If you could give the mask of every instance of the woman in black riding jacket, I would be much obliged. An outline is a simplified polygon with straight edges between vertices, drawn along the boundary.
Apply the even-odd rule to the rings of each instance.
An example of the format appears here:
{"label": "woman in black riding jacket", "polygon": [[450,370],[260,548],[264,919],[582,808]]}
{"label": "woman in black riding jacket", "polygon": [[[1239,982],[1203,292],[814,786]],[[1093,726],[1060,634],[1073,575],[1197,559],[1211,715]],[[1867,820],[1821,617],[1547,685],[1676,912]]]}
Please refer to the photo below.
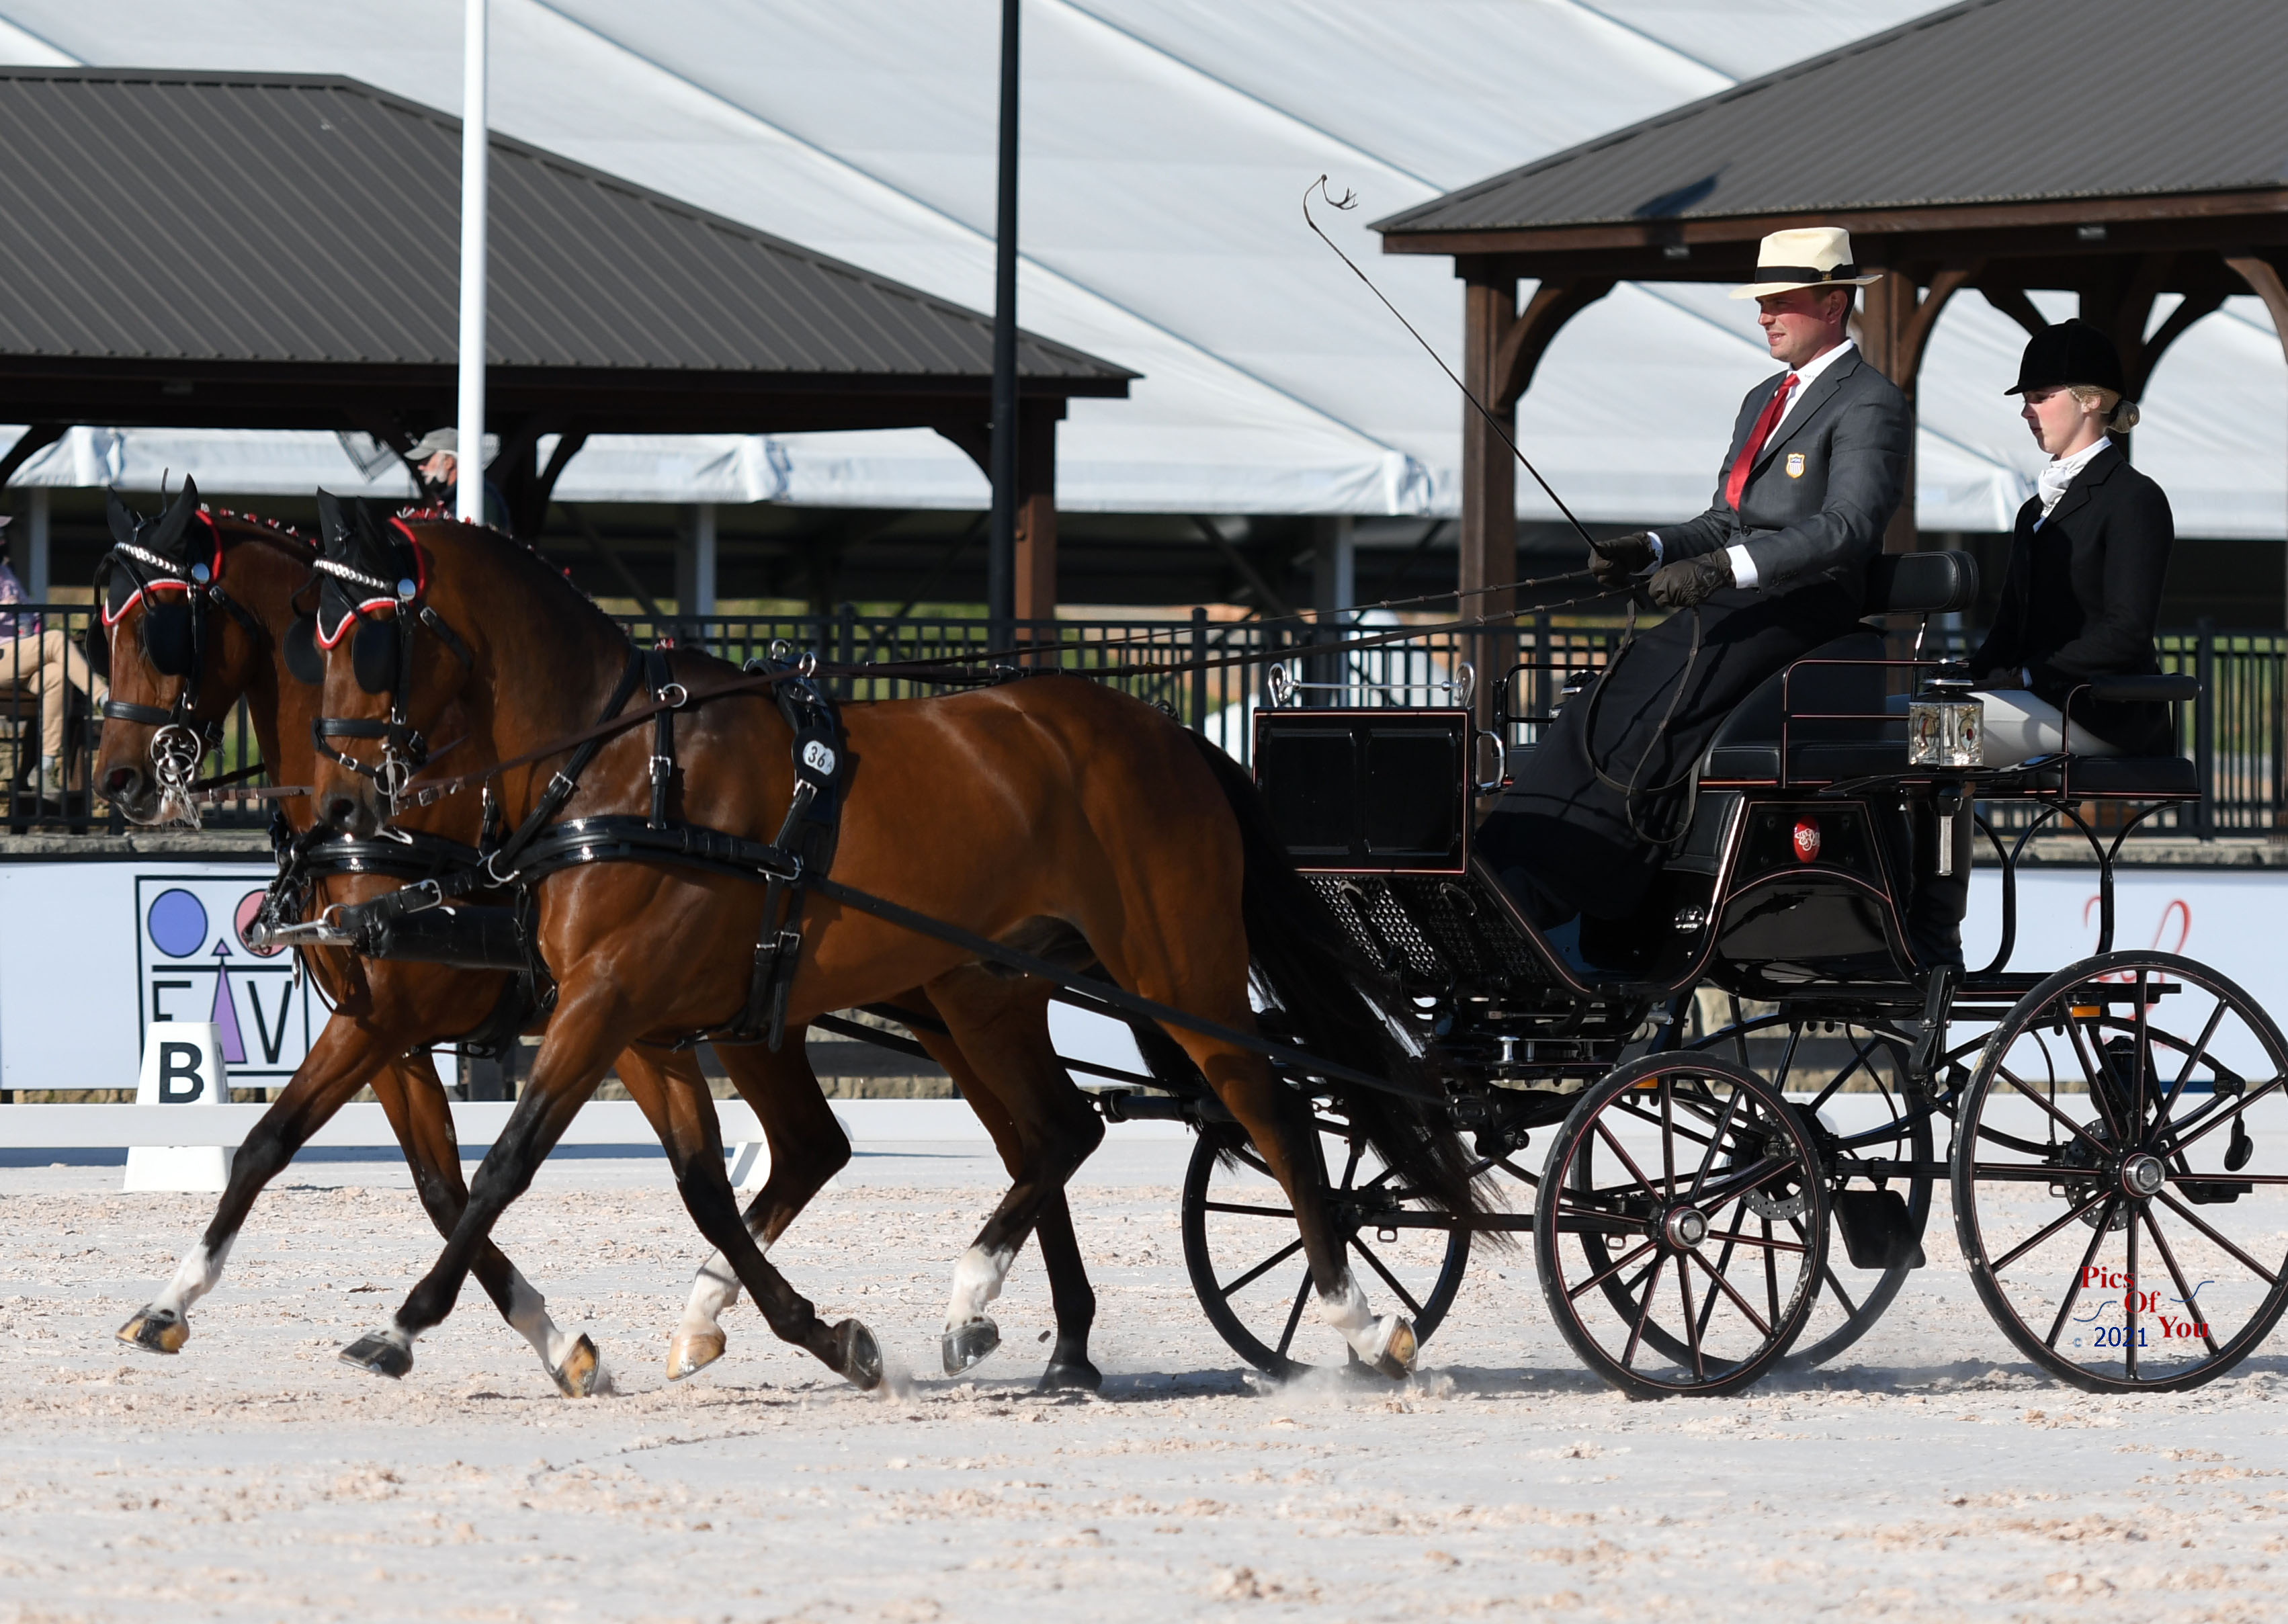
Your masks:
{"label": "woman in black riding jacket", "polygon": [[2071,703],[2070,749],[2077,755],[2174,755],[2169,706],[2157,702],[2104,702],[2073,692],[2095,677],[2157,673],[2154,635],[2174,531],[2170,506],[2158,485],[2130,464],[2111,436],[2126,434],[2138,420],[2138,407],[2124,399],[2124,374],[2116,347],[2099,329],[2076,318],[2050,327],[2030,339],[2012,392],[2022,397],[2022,416],[2051,461],[2040,475],[2038,493],[2019,511],[1996,622],[1967,665],[1984,693],[1986,760],[1994,766],[2069,749],[2063,709]]}

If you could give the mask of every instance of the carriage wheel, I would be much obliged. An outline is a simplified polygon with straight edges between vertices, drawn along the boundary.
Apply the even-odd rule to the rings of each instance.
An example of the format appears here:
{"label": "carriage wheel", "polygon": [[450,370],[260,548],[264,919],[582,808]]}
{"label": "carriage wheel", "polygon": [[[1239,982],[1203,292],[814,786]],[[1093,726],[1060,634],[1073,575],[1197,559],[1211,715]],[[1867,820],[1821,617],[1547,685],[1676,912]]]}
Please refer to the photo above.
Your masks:
{"label": "carriage wheel", "polygon": [[[1357,1362],[1339,1334],[1318,1320],[1295,1216],[1287,1197],[1244,1134],[1228,1125],[1209,1125],[1196,1137],[1182,1192],[1181,1228],[1187,1271],[1207,1317],[1229,1346],[1251,1365],[1281,1378]],[[1467,1264],[1471,1234],[1450,1225],[1351,1132],[1339,1113],[1315,1111],[1323,1161],[1331,1146],[1341,1163],[1340,1177],[1328,1178],[1333,1216],[1362,1286],[1377,1297],[1387,1292],[1410,1318],[1418,1342],[1426,1343],[1454,1300]]]}
{"label": "carriage wheel", "polygon": [[2061,1380],[2091,1391],[2173,1390],[2199,1386],[2234,1367],[2277,1323],[2288,1299],[2288,1048],[2267,1014],[2231,981],[2188,959],[2155,952],[2120,952],[2089,959],[2041,982],[1996,1027],[1963,1098],[1951,1163],[1958,1236],[1977,1291],[2006,1334],[2027,1356]]}
{"label": "carriage wheel", "polygon": [[[1839,1192],[1867,1213],[1861,1243],[1890,1241],[1890,1254],[1858,1265],[1843,1231],[1844,1215],[1838,1213],[1819,1293],[1806,1328],[1786,1358],[1790,1366],[1809,1368],[1831,1360],[1851,1347],[1880,1319],[1906,1281],[1927,1224],[1934,1183],[1934,1142],[1929,1111],[1917,1109],[1907,1085],[1911,1041],[1887,1028],[1773,1014],[1736,1023],[1689,1044],[1691,1051],[1728,1054],[1763,1076],[1783,1093],[1798,1097],[1796,1109],[1822,1151],[1831,1210]],[[1801,1214],[1784,1214],[1795,1232],[1801,1231]],[[1880,1167],[1885,1162],[1919,1169],[1900,1174]],[[1882,1200],[1885,1192],[1896,1192],[1899,1208]]]}
{"label": "carriage wheel", "polygon": [[1814,1142],[1778,1090],[1754,1072],[1722,1058],[1674,1052],[1652,1056],[1608,1074],[1581,1094],[1548,1152],[1535,1214],[1536,1257],[1544,1294],[1561,1334],[1595,1373],[1633,1397],[1728,1393],[1752,1382],[1784,1354],[1804,1328],[1822,1282],[1827,1246],[1827,1197]]}

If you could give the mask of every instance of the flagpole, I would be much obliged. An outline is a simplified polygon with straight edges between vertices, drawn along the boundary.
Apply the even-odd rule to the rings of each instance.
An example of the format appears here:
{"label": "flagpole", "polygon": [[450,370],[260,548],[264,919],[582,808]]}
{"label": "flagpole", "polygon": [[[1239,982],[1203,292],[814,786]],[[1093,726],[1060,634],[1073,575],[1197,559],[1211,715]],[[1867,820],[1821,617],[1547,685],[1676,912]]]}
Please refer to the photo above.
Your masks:
{"label": "flagpole", "polygon": [[483,442],[486,399],[487,258],[489,121],[487,105],[488,0],[465,0],[465,90],[463,119],[460,297],[458,350],[457,517],[465,523],[485,523]]}

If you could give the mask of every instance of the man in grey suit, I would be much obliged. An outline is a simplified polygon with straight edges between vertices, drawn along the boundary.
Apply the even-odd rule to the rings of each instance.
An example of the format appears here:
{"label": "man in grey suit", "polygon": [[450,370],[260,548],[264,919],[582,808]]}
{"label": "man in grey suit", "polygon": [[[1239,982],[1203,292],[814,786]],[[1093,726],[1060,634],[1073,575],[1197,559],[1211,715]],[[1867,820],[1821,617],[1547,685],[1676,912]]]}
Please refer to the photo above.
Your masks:
{"label": "man in grey suit", "polygon": [[1718,726],[1760,681],[1815,648],[1852,632],[1863,608],[1865,572],[1902,495],[1912,440],[1911,414],[1899,389],[1861,356],[1846,332],[1855,289],[1881,273],[1860,273],[1845,231],[1819,228],[1779,232],[1763,239],[1755,281],[1734,297],[1758,300],[1760,327],[1782,372],[1760,383],[1744,400],[1710,509],[1690,521],[1595,543],[1590,568],[1613,586],[1652,570],[1645,591],[1672,614],[1561,712],[1523,776],[1478,831],[1478,848],[1543,925],[1625,920],[1636,909],[1680,828],[1685,787]]}

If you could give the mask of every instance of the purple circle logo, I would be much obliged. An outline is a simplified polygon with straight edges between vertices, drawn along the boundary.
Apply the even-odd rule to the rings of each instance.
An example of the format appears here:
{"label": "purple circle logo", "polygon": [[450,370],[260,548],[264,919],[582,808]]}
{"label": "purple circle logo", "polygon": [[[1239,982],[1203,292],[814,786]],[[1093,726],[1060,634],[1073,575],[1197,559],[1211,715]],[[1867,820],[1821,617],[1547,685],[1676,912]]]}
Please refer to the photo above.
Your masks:
{"label": "purple circle logo", "polygon": [[152,903],[147,916],[147,926],[152,941],[163,954],[171,957],[187,957],[197,953],[205,942],[209,922],[204,907],[192,892],[177,887],[160,893]]}

